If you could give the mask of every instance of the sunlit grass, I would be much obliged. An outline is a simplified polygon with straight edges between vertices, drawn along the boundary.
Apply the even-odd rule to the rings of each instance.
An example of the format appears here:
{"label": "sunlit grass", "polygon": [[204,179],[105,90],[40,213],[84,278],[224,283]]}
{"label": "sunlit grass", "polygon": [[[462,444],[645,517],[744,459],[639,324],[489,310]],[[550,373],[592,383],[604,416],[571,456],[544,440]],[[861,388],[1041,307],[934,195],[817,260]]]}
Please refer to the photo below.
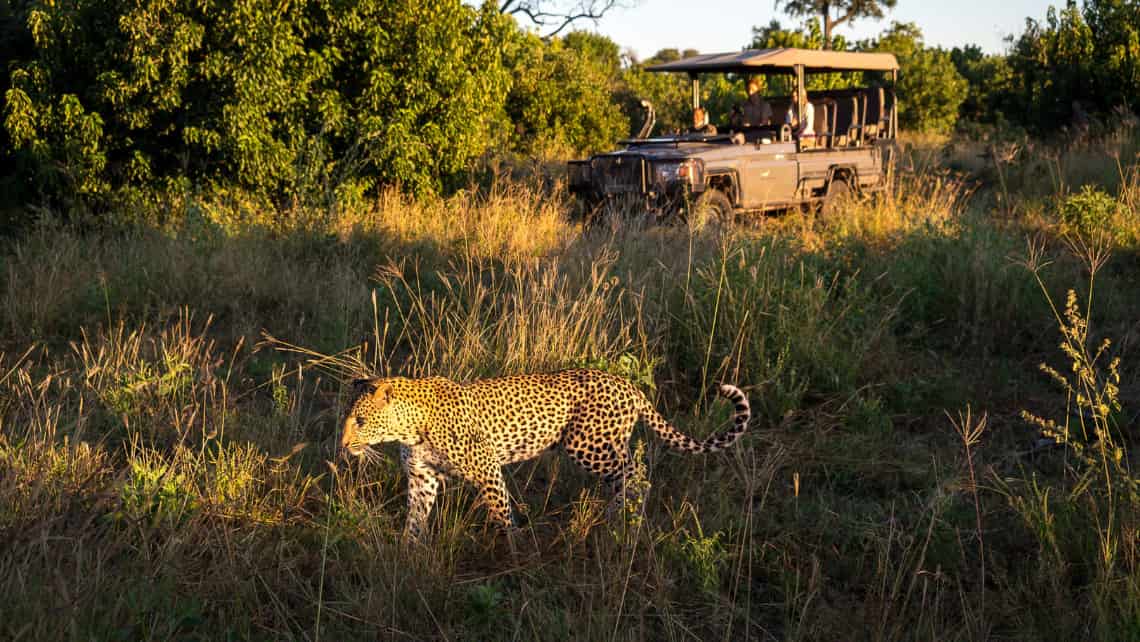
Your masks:
{"label": "sunlit grass", "polygon": [[[1125,158],[1103,164],[1121,178],[1102,181],[1114,208],[1112,258],[1096,271],[1064,241],[1062,220],[1037,191],[1062,199],[1078,178],[1061,162],[1062,181],[1044,173],[1016,206],[994,198],[996,187],[940,168],[935,152],[913,164],[888,197],[855,200],[831,218],[787,212],[729,230],[615,223],[586,231],[568,219],[566,193],[513,182],[492,191],[416,202],[393,191],[343,211],[272,213],[233,200],[211,202],[165,227],[99,232],[48,223],[5,246],[0,330],[0,533],[10,545],[0,550],[0,633],[2,637],[364,639],[847,639],[856,631],[878,640],[1119,636],[1136,619],[1136,506],[1125,491],[1132,458],[1127,430],[1135,369],[1127,354],[1137,310],[1135,289],[1136,169]],[[331,461],[351,378],[364,372],[468,379],[570,366],[600,367],[633,379],[679,429],[701,437],[723,428],[732,411],[709,395],[717,381],[735,382],[748,392],[756,413],[752,434],[730,452],[706,459],[675,455],[638,432],[649,490],[642,513],[609,518],[605,488],[555,454],[508,469],[521,527],[516,555],[488,528],[473,493],[462,483],[449,483],[433,513],[426,546],[402,547],[403,484],[394,451],[371,466]],[[1018,416],[1023,409],[1055,427],[1083,418],[1104,429],[1075,447],[1029,451],[1042,435]],[[1059,393],[1035,364],[1065,372],[1074,353],[1093,374],[1094,392]],[[1056,350],[1080,320],[1085,347],[1116,338],[1104,355]],[[1089,301],[1095,271],[1095,304],[1053,318],[1047,297]],[[1030,169],[1010,165],[1006,195],[1031,179]],[[1025,258],[1027,233],[1039,239],[1032,261]]]}

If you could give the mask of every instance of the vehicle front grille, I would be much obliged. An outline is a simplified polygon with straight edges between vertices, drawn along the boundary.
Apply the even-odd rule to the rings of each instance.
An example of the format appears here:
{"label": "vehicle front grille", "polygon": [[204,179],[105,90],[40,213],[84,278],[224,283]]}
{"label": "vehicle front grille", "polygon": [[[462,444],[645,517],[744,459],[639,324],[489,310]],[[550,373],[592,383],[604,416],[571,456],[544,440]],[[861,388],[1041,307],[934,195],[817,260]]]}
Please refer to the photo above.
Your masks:
{"label": "vehicle front grille", "polygon": [[643,157],[630,155],[611,155],[595,157],[591,164],[591,174],[599,191],[604,194],[627,193],[639,193],[644,191],[645,179],[645,163]]}

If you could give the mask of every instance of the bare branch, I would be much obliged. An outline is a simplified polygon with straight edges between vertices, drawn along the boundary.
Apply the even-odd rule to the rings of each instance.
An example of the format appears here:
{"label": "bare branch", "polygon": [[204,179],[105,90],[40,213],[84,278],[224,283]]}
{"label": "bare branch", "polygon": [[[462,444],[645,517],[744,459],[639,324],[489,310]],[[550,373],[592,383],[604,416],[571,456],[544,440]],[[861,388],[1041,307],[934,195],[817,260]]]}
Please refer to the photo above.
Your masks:
{"label": "bare branch", "polygon": [[568,3],[561,0],[504,0],[500,6],[500,13],[524,17],[537,26],[543,29],[551,29],[542,36],[548,38],[556,35],[577,21],[586,20],[598,21],[609,11],[619,5],[619,0],[576,0]]}

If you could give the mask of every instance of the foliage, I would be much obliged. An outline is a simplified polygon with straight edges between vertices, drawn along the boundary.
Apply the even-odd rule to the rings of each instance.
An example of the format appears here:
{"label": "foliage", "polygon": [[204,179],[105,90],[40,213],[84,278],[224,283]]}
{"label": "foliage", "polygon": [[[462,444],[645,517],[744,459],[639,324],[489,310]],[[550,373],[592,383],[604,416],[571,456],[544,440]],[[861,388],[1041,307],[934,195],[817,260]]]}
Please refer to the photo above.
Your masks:
{"label": "foliage", "polygon": [[774,19],[766,26],[754,26],[752,30],[753,36],[750,48],[766,48],[789,47],[809,49],[823,49],[846,50],[848,45],[847,40],[842,35],[833,35],[830,40],[826,40],[819,18],[812,17],[804,21],[802,29],[798,30],[786,29],[778,20]]}
{"label": "foliage", "polygon": [[[788,14],[799,17],[818,16],[823,18],[824,49],[839,48],[831,46],[832,31],[835,27],[858,18],[873,18],[878,19],[883,17],[883,8],[893,8],[898,0],[782,0],[777,2],[777,6],[782,6]],[[833,9],[840,14],[834,17],[830,14]]]}
{"label": "foliage", "polygon": [[959,109],[960,117],[972,122],[985,123],[1001,123],[1009,110],[1014,78],[1008,56],[996,54],[985,54],[977,45],[967,45],[963,47],[955,47],[949,53],[958,73],[967,81],[967,93]]}
{"label": "foliage", "polygon": [[622,75],[624,87],[617,97],[630,123],[632,129],[639,129],[645,119],[645,112],[640,104],[640,100],[647,100],[653,105],[656,124],[652,133],[658,135],[684,130],[691,126],[691,98],[689,81],[686,75],[648,72],[644,70],[644,65],[656,64],[657,60],[655,56],[643,64],[635,64],[624,70]]}
{"label": "foliage", "polygon": [[[657,135],[687,131],[691,126],[692,118],[690,78],[685,74],[647,72],[644,67],[693,56],[699,54],[694,50],[663,49],[643,62],[632,61],[622,73],[622,87],[617,97],[631,124],[632,133],[639,129],[645,118],[644,109],[639,105],[642,99],[649,100],[654,106],[656,123],[653,133]],[[711,120],[715,124],[726,122],[733,106],[745,98],[742,79],[726,74],[703,74],[699,76],[701,92],[701,103],[709,111]]]}
{"label": "foliage", "polygon": [[533,154],[579,154],[606,150],[627,134],[630,124],[613,97],[620,84],[620,61],[617,44],[603,36],[582,32],[572,32],[564,38],[553,38],[545,42],[536,36],[523,34],[517,57],[509,63],[515,71],[515,79],[506,103],[506,111],[513,125],[511,142],[514,149]]}
{"label": "foliage", "polygon": [[[764,27],[753,27],[753,39],[749,47],[760,49],[787,47],[809,49],[830,49],[842,51],[848,49],[848,41],[842,36],[833,36],[827,40],[817,18],[806,20],[803,30],[790,30],[783,28],[779,22],[774,20]],[[840,73],[812,74],[806,77],[807,91],[814,91],[845,88],[863,84],[862,74]],[[771,77],[769,82],[773,89],[769,94],[789,95],[793,92],[792,81],[789,77]]]}
{"label": "foliage", "polygon": [[1136,96],[1140,94],[1140,7],[1136,3],[1117,0],[1089,0],[1079,7],[1074,0],[1068,0],[1060,10],[1050,6],[1043,21],[1028,19],[1026,29],[1015,41],[1008,57],[1013,86],[1005,100],[1009,103],[1006,116],[1039,133],[1052,133],[1063,127],[1083,132],[1088,131],[1099,114],[1100,119],[1118,109],[1131,110]]}
{"label": "foliage", "polygon": [[864,50],[893,52],[898,59],[900,68],[898,86],[900,126],[904,129],[922,132],[945,132],[952,128],[958,117],[958,111],[967,91],[967,82],[956,69],[950,53],[940,48],[931,48],[924,45],[921,32],[915,24],[895,23],[876,40],[860,45]]}
{"label": "foliage", "polygon": [[1090,236],[1103,229],[1110,223],[1119,206],[1116,200],[1101,189],[1087,184],[1078,193],[1070,195],[1061,201],[1059,209],[1062,223],[1069,231]]}
{"label": "foliage", "polygon": [[199,507],[200,501],[187,475],[175,471],[174,467],[161,461],[154,454],[146,454],[130,463],[130,473],[120,490],[121,509],[110,516],[116,520],[135,520],[145,522],[152,526],[183,526],[185,522]]}
{"label": "foliage", "polygon": [[36,3],[25,26],[35,43],[25,59],[13,61],[5,105],[4,129],[13,144],[7,158],[36,196],[64,203],[99,205],[143,187],[167,188],[189,182],[233,184],[281,202],[398,182],[419,193],[438,189],[490,145],[509,78],[501,57],[517,28],[489,5],[479,11],[454,0],[427,4],[402,0],[373,0],[349,5],[323,0],[281,5],[263,0],[236,4],[174,0]]}
{"label": "foliage", "polygon": [[685,74],[647,72],[644,67],[670,62],[697,55],[697,50],[662,49],[645,61],[632,60],[622,73],[623,89],[617,97],[630,122],[632,129],[639,129],[645,118],[644,110],[640,105],[641,100],[648,100],[654,106],[656,124],[653,133],[657,135],[683,131],[691,126],[691,91],[689,78]]}
{"label": "foliage", "polygon": [[[895,23],[878,38],[849,45],[841,36],[830,39],[831,48],[838,50],[853,49],[857,51],[882,51],[894,53],[899,60],[900,74],[897,87],[900,124],[904,129],[923,132],[947,132],[957,120],[958,108],[967,89],[967,83],[957,71],[949,53],[939,48],[929,48],[923,43],[921,31],[913,24]],[[786,30],[776,20],[764,27],[753,27],[752,48],[792,47],[814,49],[822,49],[827,41],[818,20],[809,20],[802,30]],[[813,74],[807,77],[807,89],[813,91],[859,86],[882,81],[870,74],[834,74]],[[790,82],[775,79],[776,92],[791,92]]]}
{"label": "foliage", "polygon": [[1017,90],[1020,112],[1018,116],[1038,129],[1069,123],[1074,115],[1074,103],[1092,94],[1094,81],[1090,67],[1095,46],[1092,33],[1076,3],[1071,1],[1058,13],[1052,5],[1048,10],[1044,24],[1028,19],[1026,30],[1016,42],[1011,53],[1011,61],[1018,84]]}

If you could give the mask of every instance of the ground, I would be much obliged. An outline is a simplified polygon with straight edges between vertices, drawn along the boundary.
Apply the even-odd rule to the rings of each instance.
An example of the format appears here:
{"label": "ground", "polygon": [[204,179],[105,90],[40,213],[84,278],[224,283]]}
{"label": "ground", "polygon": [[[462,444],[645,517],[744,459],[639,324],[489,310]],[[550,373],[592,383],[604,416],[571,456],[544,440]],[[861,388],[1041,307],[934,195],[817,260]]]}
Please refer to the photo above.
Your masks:
{"label": "ground", "polygon": [[[1140,518],[1129,445],[1137,422],[1140,256],[1136,141],[1131,135],[1056,155],[1039,150],[995,167],[967,146],[918,145],[893,198],[857,203],[829,220],[788,213],[731,231],[632,224],[584,231],[569,220],[564,193],[525,182],[418,203],[393,193],[339,215],[299,211],[289,219],[205,202],[183,220],[102,232],[48,221],[4,242],[0,345],[0,528],[0,635],[6,638],[508,639],[1132,639],[1140,625],[1136,529]],[[606,518],[606,490],[557,455],[507,468],[523,536],[515,554],[484,525],[484,514],[468,488],[451,484],[436,507],[425,546],[402,549],[403,485],[394,449],[382,465],[330,467],[352,377],[363,372],[462,379],[569,367],[597,367],[631,378],[680,429],[699,438],[725,427],[732,410],[707,394],[718,381],[736,382],[749,394],[755,415],[752,434],[727,453],[697,458],[671,454],[642,429],[634,440],[652,490],[642,511]],[[1067,445],[1043,440],[1038,417],[1071,427]],[[1086,183],[1105,190],[1074,211],[1063,206]],[[1040,364],[1075,382],[1072,396]]]}

